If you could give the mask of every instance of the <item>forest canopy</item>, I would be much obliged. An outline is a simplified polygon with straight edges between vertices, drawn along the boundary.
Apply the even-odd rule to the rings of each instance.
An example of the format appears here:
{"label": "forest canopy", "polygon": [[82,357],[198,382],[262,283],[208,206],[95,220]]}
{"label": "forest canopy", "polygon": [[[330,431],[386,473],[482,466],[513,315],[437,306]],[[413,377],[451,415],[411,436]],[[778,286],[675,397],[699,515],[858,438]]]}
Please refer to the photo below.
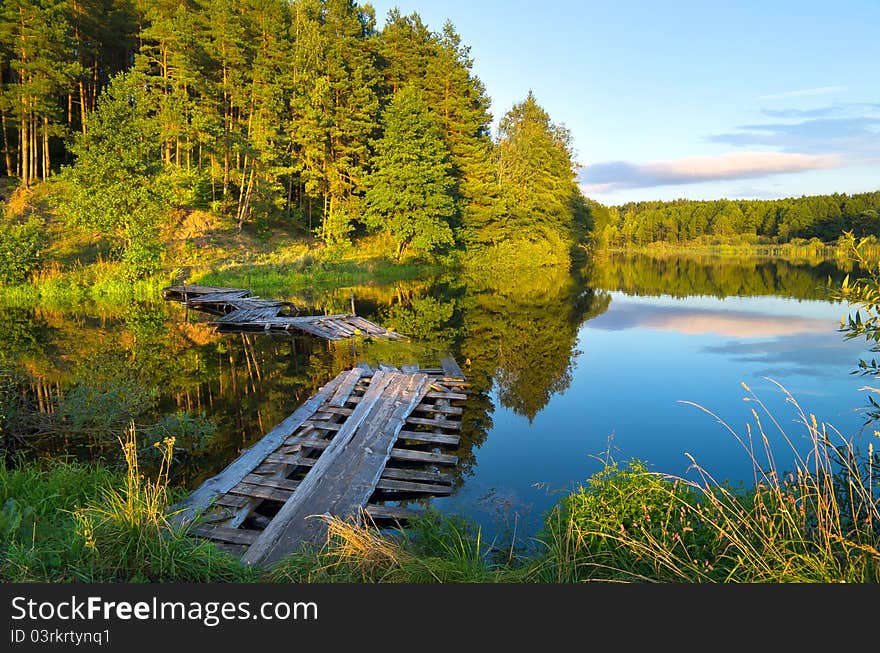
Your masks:
{"label": "forest canopy", "polygon": [[[477,269],[499,265],[568,265],[571,247],[582,242],[610,248],[724,239],[776,243],[811,237],[829,243],[848,231],[859,237],[880,236],[880,193],[757,200],[638,202],[608,207],[585,198],[576,182],[575,154],[568,129],[554,122],[532,93],[501,116],[493,136],[489,95],[473,69],[474,62],[451,22],[433,30],[417,15],[390,10],[381,27],[372,6],[348,0],[4,0],[0,9],[0,174],[25,191],[56,177],[65,185],[55,196],[54,214],[70,227],[102,236],[133,277],[145,276],[170,263],[163,254],[162,232],[175,212],[205,210],[240,231],[279,226],[295,237],[345,248],[355,235],[383,234],[391,256],[437,257],[460,250]],[[0,245],[13,250],[21,232],[9,227]],[[21,279],[40,261],[29,254],[15,277]]]}
{"label": "forest canopy", "polygon": [[[332,245],[348,242],[352,234],[370,231],[388,234],[398,255],[408,248],[426,255],[466,245],[474,250],[512,232],[535,239],[550,233],[561,245],[570,246],[577,196],[570,140],[562,127],[555,126],[531,94],[504,118],[498,140],[492,140],[490,101],[468,51],[449,21],[435,32],[417,15],[390,11],[381,29],[371,5],[340,0],[7,0],[0,11],[0,109],[3,159],[0,169],[26,189],[58,175],[73,186],[59,213],[79,227],[93,229],[113,239],[122,258],[148,273],[162,207],[205,210],[229,218],[239,229],[271,222]],[[524,181],[508,173],[519,168],[537,171]],[[86,198],[97,198],[97,211],[84,210]]]}
{"label": "forest canopy", "polygon": [[799,239],[817,239],[823,242],[834,242],[847,231],[859,238],[880,237],[880,191],[856,194],[839,194],[768,200],[736,200],[724,199],[712,201],[679,200],[669,201],[633,202],[610,208],[591,202],[594,239],[600,246],[613,247],[640,246],[655,242],[684,243],[700,239],[721,239],[736,236],[740,241],[784,243]]}

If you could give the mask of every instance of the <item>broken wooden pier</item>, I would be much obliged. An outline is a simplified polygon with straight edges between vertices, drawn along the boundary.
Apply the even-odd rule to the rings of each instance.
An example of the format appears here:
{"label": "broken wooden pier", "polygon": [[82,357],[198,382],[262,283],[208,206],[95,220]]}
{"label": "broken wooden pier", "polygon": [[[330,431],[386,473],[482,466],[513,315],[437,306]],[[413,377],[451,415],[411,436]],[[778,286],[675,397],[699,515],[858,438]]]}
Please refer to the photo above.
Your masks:
{"label": "broken wooden pier", "polygon": [[263,299],[251,295],[250,290],[244,289],[191,285],[164,287],[162,294],[165,300],[181,302],[186,307],[218,316],[212,323],[222,331],[304,332],[330,340],[340,340],[357,336],[372,338],[401,339],[406,337],[354,314],[316,315],[303,316],[289,314],[297,310],[292,302]]}
{"label": "broken wooden pier", "polygon": [[443,358],[441,368],[419,369],[416,365],[399,368],[383,365],[376,370],[363,363],[338,375],[217,475],[207,480],[186,499],[171,510],[175,523],[194,523],[191,532],[239,555],[248,564],[271,565],[303,545],[323,544],[327,536],[326,515],[360,523],[366,518],[377,523],[401,522],[419,513],[400,504],[414,499],[450,494],[461,428],[461,418],[469,384],[453,358]]}

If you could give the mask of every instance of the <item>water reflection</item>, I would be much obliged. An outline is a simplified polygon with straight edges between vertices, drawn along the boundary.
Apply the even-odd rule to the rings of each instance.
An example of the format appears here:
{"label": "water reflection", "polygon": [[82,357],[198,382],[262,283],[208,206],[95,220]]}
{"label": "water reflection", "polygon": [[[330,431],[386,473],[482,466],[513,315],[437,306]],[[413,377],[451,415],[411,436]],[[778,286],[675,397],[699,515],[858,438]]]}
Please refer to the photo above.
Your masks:
{"label": "water reflection", "polygon": [[[814,267],[782,261],[618,256],[595,258],[578,271],[554,270],[507,279],[467,278],[452,274],[392,284],[322,289],[287,296],[258,292],[294,302],[306,312],[346,312],[353,292],[358,314],[413,337],[410,341],[328,342],[303,335],[219,334],[197,313],[186,318],[180,305],[158,302],[133,305],[114,313],[83,306],[76,312],[10,307],[0,312],[0,427],[6,452],[114,460],[117,435],[134,421],[146,443],[169,434],[178,437],[176,482],[192,487],[221,468],[285,417],[321,385],[359,361],[399,365],[415,361],[431,368],[447,350],[456,357],[473,385],[464,416],[456,482],[458,496],[436,504],[475,516],[530,503],[537,515],[556,499],[541,488],[561,488],[588,477],[599,466],[588,457],[604,448],[611,433],[627,456],[643,457],[665,471],[682,471],[682,452],[704,447],[713,424],[681,416],[679,399],[734,406],[738,383],[768,376],[787,379],[806,396],[826,396],[835,418],[861,400],[842,396],[847,373],[858,360],[854,343],[844,344],[834,327],[844,308],[825,300],[826,280],[839,281],[847,271],[829,263]],[[730,463],[722,472],[733,478],[746,472]]]}

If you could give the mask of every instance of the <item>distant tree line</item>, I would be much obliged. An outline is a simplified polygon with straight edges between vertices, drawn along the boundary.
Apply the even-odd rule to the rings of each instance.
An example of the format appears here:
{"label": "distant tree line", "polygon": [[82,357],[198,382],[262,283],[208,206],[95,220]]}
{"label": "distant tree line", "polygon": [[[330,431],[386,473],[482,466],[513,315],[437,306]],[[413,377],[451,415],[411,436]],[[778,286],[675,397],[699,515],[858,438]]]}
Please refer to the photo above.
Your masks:
{"label": "distant tree line", "polygon": [[239,226],[278,219],[333,244],[345,242],[356,229],[384,231],[393,238],[398,256],[406,249],[433,252],[453,247],[482,248],[515,236],[536,240],[550,236],[570,244],[575,223],[587,216],[574,176],[570,138],[566,129],[553,123],[531,94],[503,118],[497,140],[491,136],[490,99],[473,70],[469,51],[449,21],[439,32],[429,29],[418,15],[391,11],[380,30],[371,6],[348,0],[4,0],[0,12],[0,109],[3,161],[0,168],[26,188],[63,171],[74,187],[64,214],[76,223],[115,236],[123,252],[139,243],[131,261],[151,260],[158,218],[169,205],[202,208],[231,217]]}
{"label": "distant tree line", "polygon": [[612,247],[639,246],[657,242],[680,243],[703,239],[738,237],[756,242],[786,243],[799,238],[807,239],[816,238],[825,242],[835,241],[844,231],[850,231],[857,237],[880,237],[880,191],[851,195],[839,194],[768,200],[732,200],[700,201],[688,200],[633,202],[618,206],[606,207],[594,202],[590,203],[594,239],[599,246]]}

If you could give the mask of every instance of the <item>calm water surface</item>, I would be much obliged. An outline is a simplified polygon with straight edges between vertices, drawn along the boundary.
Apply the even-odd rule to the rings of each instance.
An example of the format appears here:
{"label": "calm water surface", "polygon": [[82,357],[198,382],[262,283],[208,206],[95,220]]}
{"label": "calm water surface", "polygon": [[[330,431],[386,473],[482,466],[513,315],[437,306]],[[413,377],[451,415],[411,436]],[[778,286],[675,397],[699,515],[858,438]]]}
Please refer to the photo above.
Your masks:
{"label": "calm water surface", "polygon": [[[867,353],[864,341],[844,341],[837,328],[848,307],[828,300],[823,286],[849,272],[827,264],[810,266],[774,261],[617,257],[591,261],[583,269],[502,280],[442,278],[355,289],[359,313],[416,337],[413,343],[329,344],[306,337],[218,334],[196,317],[185,323],[181,307],[160,302],[103,313],[89,306],[55,310],[8,307],[0,321],[0,359],[34,412],[82,426],[83,436],[44,433],[30,443],[46,456],[113,457],[115,441],[89,421],[100,406],[127,407],[150,438],[160,435],[155,421],[182,410],[211,428],[183,424],[176,481],[190,488],[221,468],[290,412],[321,384],[357,360],[398,364],[414,359],[433,367],[439,352],[452,350],[475,387],[465,415],[456,494],[432,502],[440,510],[475,518],[489,535],[515,529],[519,537],[537,532],[543,514],[561,495],[602,468],[604,460],[643,459],[651,469],[696,479],[688,454],[716,478],[751,484],[753,464],[734,436],[702,406],[744,437],[747,423],[758,434],[752,411],[757,409],[780,468],[788,467],[793,456],[780,431],[740,384],[748,384],[795,446],[806,450],[809,444],[789,392],[805,412],[834,427],[846,438],[857,438],[863,428],[866,379],[849,374]],[[348,288],[286,295],[309,310],[346,311]],[[276,288],[261,289],[255,272],[253,286],[263,297],[285,295]],[[7,437],[6,449],[23,446]],[[164,427],[181,431],[180,421]]]}

